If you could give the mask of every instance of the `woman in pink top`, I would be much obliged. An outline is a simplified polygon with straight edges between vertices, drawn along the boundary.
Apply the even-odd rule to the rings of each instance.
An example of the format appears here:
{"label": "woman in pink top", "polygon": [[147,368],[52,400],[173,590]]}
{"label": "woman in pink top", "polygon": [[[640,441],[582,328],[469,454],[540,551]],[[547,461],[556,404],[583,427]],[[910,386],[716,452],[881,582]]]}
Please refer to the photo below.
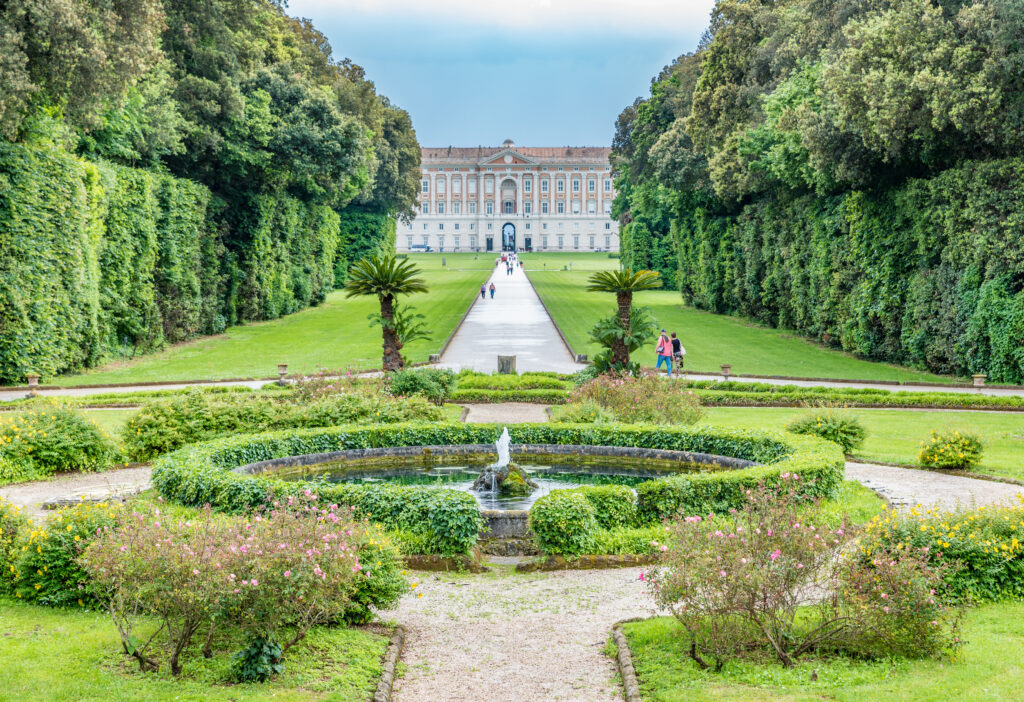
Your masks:
{"label": "woman in pink top", "polygon": [[667,374],[670,378],[672,375],[672,345],[666,331],[662,328],[656,349],[657,357],[656,371],[660,369],[663,363],[666,365]]}

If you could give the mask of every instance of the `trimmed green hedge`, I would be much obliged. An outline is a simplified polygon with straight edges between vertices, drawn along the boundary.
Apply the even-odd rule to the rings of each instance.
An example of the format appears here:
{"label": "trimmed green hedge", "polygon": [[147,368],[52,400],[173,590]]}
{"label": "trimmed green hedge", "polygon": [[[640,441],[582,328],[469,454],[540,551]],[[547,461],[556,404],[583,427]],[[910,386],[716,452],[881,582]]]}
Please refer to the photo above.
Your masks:
{"label": "trimmed green hedge", "polygon": [[573,556],[577,556],[589,551],[593,543],[592,536],[598,526],[594,507],[582,492],[571,490],[557,490],[538,499],[529,509],[529,524],[538,546],[543,552]]}
{"label": "trimmed green hedge", "polygon": [[[742,504],[743,490],[761,481],[775,481],[782,472],[800,473],[813,496],[833,497],[843,478],[843,456],[835,444],[811,437],[754,431],[691,427],[615,426],[526,424],[511,428],[512,443],[602,445],[702,452],[761,462],[766,465],[737,470],[682,474],[641,484],[637,506],[640,523],[649,523],[678,510],[721,511]],[[195,507],[207,503],[218,509],[233,512],[250,510],[266,503],[271,492],[285,494],[306,488],[312,484],[230,472],[238,466],[279,457],[353,449],[405,446],[489,443],[497,439],[502,425],[432,424],[401,424],[381,426],[346,426],[323,429],[297,430],[223,439],[183,448],[154,462],[153,485],[163,497]],[[467,493],[431,488],[370,485],[315,485],[322,499],[353,505],[364,515],[389,527],[422,535],[433,551],[450,554],[466,552],[477,540],[482,521],[475,500]]]}
{"label": "trimmed green hedge", "polygon": [[500,390],[496,389],[476,388],[461,389],[461,385],[451,396],[450,401],[456,403],[489,403],[522,402],[545,404],[564,404],[568,399],[568,390],[537,389]]}

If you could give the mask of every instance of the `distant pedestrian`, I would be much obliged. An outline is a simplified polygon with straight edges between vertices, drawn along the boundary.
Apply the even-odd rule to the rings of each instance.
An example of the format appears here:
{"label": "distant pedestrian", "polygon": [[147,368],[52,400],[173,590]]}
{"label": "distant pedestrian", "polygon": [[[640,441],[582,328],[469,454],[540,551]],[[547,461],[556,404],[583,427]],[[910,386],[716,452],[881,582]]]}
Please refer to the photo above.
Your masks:
{"label": "distant pedestrian", "polygon": [[683,369],[686,352],[685,347],[682,346],[680,338],[679,340],[674,332],[671,335],[672,353],[673,359],[676,363],[677,369]]}
{"label": "distant pedestrian", "polygon": [[484,299],[486,296],[486,292],[487,288],[486,283],[481,285],[480,291],[481,299]]}
{"label": "distant pedestrian", "polygon": [[663,363],[666,365],[667,374],[670,378],[672,375],[672,344],[667,334],[666,330],[662,329],[658,341],[656,349],[657,359],[656,370],[660,370]]}
{"label": "distant pedestrian", "polygon": [[495,294],[496,288],[495,284],[492,282],[489,287],[489,290],[491,299],[493,299]]}

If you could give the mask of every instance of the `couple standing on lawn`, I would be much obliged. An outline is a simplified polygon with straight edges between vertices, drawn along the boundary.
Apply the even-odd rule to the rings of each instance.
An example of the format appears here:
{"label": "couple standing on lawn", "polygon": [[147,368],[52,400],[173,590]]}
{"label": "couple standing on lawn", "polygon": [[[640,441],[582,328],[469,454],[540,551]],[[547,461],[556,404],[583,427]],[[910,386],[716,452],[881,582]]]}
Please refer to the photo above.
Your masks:
{"label": "couple standing on lawn", "polygon": [[680,341],[673,331],[670,338],[665,329],[662,329],[656,346],[657,360],[656,370],[660,369],[663,363],[666,365],[667,375],[671,378],[673,370],[673,359],[678,363],[678,368],[682,368],[684,361],[686,352]]}

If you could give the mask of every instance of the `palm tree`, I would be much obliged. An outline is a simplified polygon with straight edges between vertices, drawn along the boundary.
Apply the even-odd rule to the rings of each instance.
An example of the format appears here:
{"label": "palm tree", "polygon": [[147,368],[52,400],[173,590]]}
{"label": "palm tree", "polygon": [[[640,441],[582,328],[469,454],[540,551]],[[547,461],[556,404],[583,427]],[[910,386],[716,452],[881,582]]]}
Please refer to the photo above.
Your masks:
{"label": "palm tree", "polygon": [[375,255],[357,262],[350,268],[344,288],[348,298],[364,295],[376,295],[380,303],[380,320],[383,338],[383,369],[387,371],[400,370],[406,364],[400,352],[403,345],[398,333],[395,322],[395,295],[404,295],[428,291],[423,279],[416,277],[421,271],[409,260],[397,260],[395,254],[386,254],[381,256]]}
{"label": "palm tree", "polygon": [[[587,290],[594,292],[609,292],[617,294],[618,320],[625,336],[631,332],[631,311],[633,294],[638,291],[661,288],[662,280],[658,272],[647,270],[634,271],[628,269],[597,272],[590,276]],[[617,336],[611,340],[611,363],[624,366],[629,363],[629,350],[623,336]]]}

